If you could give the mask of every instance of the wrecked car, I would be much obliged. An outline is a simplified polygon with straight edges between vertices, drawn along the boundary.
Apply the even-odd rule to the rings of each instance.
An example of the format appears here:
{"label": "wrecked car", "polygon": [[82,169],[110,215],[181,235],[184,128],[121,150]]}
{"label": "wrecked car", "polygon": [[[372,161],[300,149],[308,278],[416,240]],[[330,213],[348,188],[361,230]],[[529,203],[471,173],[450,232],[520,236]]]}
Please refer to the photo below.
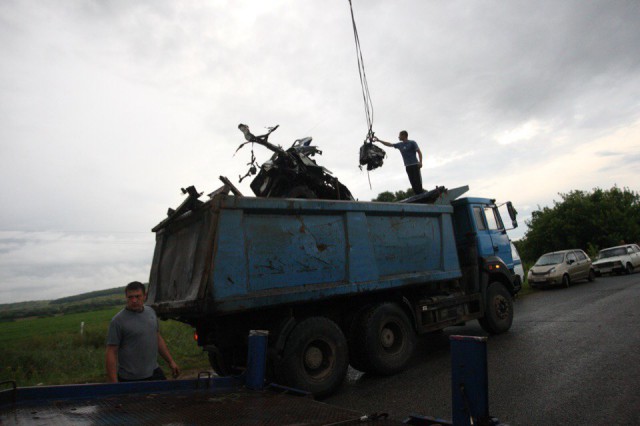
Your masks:
{"label": "wrecked car", "polygon": [[239,146],[236,152],[247,144],[259,144],[274,152],[270,159],[258,166],[252,148],[249,172],[240,178],[240,182],[247,177],[256,175],[250,186],[255,195],[259,197],[298,198],[336,200],[354,200],[348,188],[344,185],[325,168],[317,164],[312,157],[323,154],[316,146],[311,145],[312,138],[308,137],[296,140],[289,149],[285,150],[281,147],[268,142],[269,137],[279,126],[270,127],[265,135],[256,136],[251,133],[248,126],[241,123],[238,127],[244,135],[246,141]]}

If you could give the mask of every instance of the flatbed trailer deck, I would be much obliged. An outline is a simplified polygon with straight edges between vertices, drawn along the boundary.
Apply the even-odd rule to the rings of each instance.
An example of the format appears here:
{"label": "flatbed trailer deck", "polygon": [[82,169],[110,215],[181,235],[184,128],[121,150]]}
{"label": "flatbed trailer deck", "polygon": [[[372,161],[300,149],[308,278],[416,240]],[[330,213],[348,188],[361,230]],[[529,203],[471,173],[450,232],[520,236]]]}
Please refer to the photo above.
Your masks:
{"label": "flatbed trailer deck", "polygon": [[[363,413],[329,405],[315,400],[298,392],[277,386],[270,386],[262,390],[253,390],[243,386],[240,381],[227,378],[128,383],[52,386],[11,389],[2,392],[0,410],[0,425],[195,425],[336,425],[362,424]],[[401,425],[402,423],[381,417],[364,424],[385,425]]]}
{"label": "flatbed trailer deck", "polygon": [[254,330],[249,337],[248,365],[245,373],[236,377],[213,377],[207,372],[192,380],[152,381],[101,384],[69,385],[17,388],[15,381],[0,382],[0,425],[216,425],[352,425],[356,424],[434,426],[468,426],[475,425],[500,426],[499,420],[489,416],[486,337],[451,336],[452,364],[452,390],[453,422],[432,417],[411,415],[402,422],[390,419],[383,413],[366,414],[322,403],[313,399],[310,393],[272,384],[264,386],[266,359],[266,333]]}

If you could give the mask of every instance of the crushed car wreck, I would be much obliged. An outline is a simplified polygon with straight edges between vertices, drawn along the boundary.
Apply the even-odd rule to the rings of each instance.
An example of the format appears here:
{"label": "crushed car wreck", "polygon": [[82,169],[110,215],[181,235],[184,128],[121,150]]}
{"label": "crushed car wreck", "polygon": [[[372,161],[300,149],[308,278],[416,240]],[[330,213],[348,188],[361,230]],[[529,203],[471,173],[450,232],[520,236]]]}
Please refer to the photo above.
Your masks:
{"label": "crushed car wreck", "polygon": [[243,132],[246,141],[239,146],[236,152],[249,143],[261,145],[274,152],[271,158],[259,166],[252,151],[249,171],[244,176],[240,177],[240,181],[249,176],[257,175],[249,185],[257,197],[322,199],[331,200],[354,200],[348,188],[344,185],[325,168],[318,165],[312,157],[317,154],[321,156],[322,152],[317,147],[311,145],[312,138],[308,137],[296,140],[290,148],[286,150],[269,142],[268,138],[279,126],[270,127],[266,134],[258,136],[253,135],[246,124],[241,124],[237,127]]}

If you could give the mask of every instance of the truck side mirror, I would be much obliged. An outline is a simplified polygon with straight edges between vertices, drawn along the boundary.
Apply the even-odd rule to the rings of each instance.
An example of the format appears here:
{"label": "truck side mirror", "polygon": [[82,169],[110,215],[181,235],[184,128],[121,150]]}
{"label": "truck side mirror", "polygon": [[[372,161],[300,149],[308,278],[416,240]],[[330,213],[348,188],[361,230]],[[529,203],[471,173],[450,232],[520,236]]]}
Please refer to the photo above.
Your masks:
{"label": "truck side mirror", "polygon": [[513,205],[511,201],[508,201],[506,204],[508,212],[509,215],[512,221],[512,225],[514,229],[518,227],[517,218],[516,220],[517,214],[517,212]]}

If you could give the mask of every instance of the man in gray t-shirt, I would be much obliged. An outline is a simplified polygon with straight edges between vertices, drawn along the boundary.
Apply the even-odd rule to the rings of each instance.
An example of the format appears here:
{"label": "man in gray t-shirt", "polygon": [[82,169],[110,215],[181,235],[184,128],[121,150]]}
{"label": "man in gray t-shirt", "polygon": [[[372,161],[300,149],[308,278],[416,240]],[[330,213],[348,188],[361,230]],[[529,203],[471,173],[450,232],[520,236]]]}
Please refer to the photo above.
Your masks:
{"label": "man in gray t-shirt", "polygon": [[106,368],[109,382],[148,380],[161,380],[166,379],[157,361],[158,352],[171,367],[174,378],[179,375],[179,368],[172,358],[164,340],[159,333],[158,322],[154,309],[144,305],[146,298],[144,285],[139,282],[132,282],[127,285],[125,292],[127,299],[126,307],[113,317],[110,324],[107,338],[106,361]]}
{"label": "man in gray t-shirt", "polygon": [[423,192],[421,172],[422,164],[422,154],[416,142],[412,140],[408,140],[408,132],[404,130],[399,133],[399,142],[395,144],[383,141],[377,138],[374,138],[374,142],[380,142],[386,146],[396,148],[401,152],[404,164],[413,190],[415,194],[419,194]]}

